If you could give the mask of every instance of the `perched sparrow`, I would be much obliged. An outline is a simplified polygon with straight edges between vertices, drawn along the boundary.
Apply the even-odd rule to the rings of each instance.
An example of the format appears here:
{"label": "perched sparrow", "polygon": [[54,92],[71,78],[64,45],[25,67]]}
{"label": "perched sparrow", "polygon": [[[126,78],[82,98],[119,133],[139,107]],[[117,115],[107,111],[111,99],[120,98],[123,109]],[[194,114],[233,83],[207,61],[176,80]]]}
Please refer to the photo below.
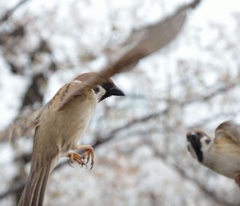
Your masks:
{"label": "perched sparrow", "polygon": [[200,130],[195,129],[188,132],[186,136],[187,136],[187,144],[188,150],[194,158],[198,160],[202,164],[218,173],[230,178],[234,179],[236,183],[240,186],[240,125],[236,124],[231,121],[226,121],[221,124],[216,128],[215,133],[215,138],[210,137],[204,132]]}
{"label": "perched sparrow", "polygon": [[[114,82],[110,78],[106,79],[102,76],[100,74],[91,72],[79,75],[74,81],[64,85],[38,114],[34,122],[36,128],[34,136],[33,152],[32,156],[30,173],[18,206],[41,206],[43,203],[44,195],[49,176],[54,168],[58,160],[62,156],[69,157],[71,162],[75,161],[82,165],[85,165],[91,157],[91,167],[93,166],[94,158],[93,148],[89,145],[77,145],[78,140],[83,134],[91,118],[97,103],[108,97],[113,95],[118,96],[124,96],[123,92],[115,86]],[[77,150],[82,149],[86,151],[80,156],[77,152],[68,153],[69,150]],[[100,82],[100,85],[89,85],[89,79],[95,79],[96,82]]]}

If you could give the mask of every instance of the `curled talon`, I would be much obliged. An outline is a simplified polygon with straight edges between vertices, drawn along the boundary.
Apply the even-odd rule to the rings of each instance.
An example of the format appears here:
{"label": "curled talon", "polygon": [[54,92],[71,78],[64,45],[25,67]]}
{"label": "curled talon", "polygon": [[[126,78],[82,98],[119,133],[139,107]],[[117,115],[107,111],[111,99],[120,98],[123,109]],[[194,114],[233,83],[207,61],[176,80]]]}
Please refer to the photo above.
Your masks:
{"label": "curled talon", "polygon": [[[82,155],[85,161],[86,158],[86,165],[90,160],[91,157],[91,164],[90,171],[93,167],[94,163],[94,151],[92,147],[90,146],[85,146],[88,148],[85,148],[85,151]],[[81,149],[83,149],[82,147]]]}
{"label": "curled talon", "polygon": [[[89,162],[90,158],[90,156],[92,156],[90,152],[88,151],[84,152],[82,155],[84,160],[87,156],[86,164]],[[90,153],[90,154],[89,155],[89,153]]]}
{"label": "curled talon", "polygon": [[74,168],[72,165],[73,162],[70,160],[68,162],[69,166],[73,167]]}
{"label": "curled talon", "polygon": [[76,152],[67,153],[66,156],[67,157],[69,157],[69,162],[68,162],[70,166],[72,166],[71,163],[76,162],[80,165],[82,166],[80,167],[86,166],[86,170],[87,168],[87,164],[90,160],[91,157],[91,164],[90,171],[93,167],[94,163],[94,151],[92,147],[88,145],[82,145],[76,148],[77,149],[86,150],[80,155]]}
{"label": "curled talon", "polygon": [[[80,165],[82,166],[80,167],[86,166],[87,169],[87,160],[85,163],[86,156],[88,155],[83,154],[85,155],[79,155],[79,154],[75,152],[73,153],[69,153],[68,152],[67,157],[69,157],[69,161],[68,162],[70,166],[72,166],[71,164],[75,162],[76,162]],[[87,159],[89,159],[88,157]]]}
{"label": "curled talon", "polygon": [[81,165],[81,166],[86,165],[86,164],[83,158],[77,153],[69,153],[68,152],[67,157],[69,157],[69,162],[68,162],[71,167],[71,163],[74,163],[74,161]]}

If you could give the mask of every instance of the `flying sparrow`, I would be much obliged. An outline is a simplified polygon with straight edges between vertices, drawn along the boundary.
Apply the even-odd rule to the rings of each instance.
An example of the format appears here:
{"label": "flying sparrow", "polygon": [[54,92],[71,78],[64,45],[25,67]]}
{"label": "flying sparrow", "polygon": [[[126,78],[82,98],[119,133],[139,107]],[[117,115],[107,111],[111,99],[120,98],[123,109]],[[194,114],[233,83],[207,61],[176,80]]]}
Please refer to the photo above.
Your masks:
{"label": "flying sparrow", "polygon": [[218,173],[235,180],[235,181],[240,187],[240,125],[237,124],[231,121],[226,121],[221,124],[216,128],[215,133],[215,138],[211,137],[201,130],[195,129],[188,132],[186,136],[187,138],[187,144],[188,150],[191,154],[193,158],[197,159],[200,163]]}
{"label": "flying sparrow", "polygon": [[[33,152],[32,156],[30,173],[18,206],[41,206],[43,203],[44,195],[49,176],[54,168],[57,162],[61,156],[69,157],[71,163],[75,161],[81,165],[85,165],[91,157],[91,169],[94,163],[94,155],[93,148],[89,145],[77,145],[79,139],[85,131],[92,116],[97,103],[112,95],[119,96],[124,96],[124,93],[120,89],[116,87],[113,81],[109,78],[105,78],[97,73],[92,72],[82,74],[75,78],[75,80],[64,85],[46,105],[45,107],[38,112],[33,123],[36,127],[34,137]],[[85,152],[81,156],[76,152],[67,152],[70,150],[77,150],[82,148]],[[99,82],[99,84],[89,84],[89,79],[95,79],[95,82]]]}

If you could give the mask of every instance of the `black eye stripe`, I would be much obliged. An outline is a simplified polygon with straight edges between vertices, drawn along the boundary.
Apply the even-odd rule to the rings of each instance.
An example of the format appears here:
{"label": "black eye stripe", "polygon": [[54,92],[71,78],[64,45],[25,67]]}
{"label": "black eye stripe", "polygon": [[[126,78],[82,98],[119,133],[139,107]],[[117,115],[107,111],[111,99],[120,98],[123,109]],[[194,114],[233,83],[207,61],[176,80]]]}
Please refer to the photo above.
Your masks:
{"label": "black eye stripe", "polygon": [[195,152],[197,156],[197,158],[199,162],[203,162],[203,153],[201,149],[202,145],[201,146],[200,138],[192,137],[191,136],[188,140],[191,144],[191,145]]}

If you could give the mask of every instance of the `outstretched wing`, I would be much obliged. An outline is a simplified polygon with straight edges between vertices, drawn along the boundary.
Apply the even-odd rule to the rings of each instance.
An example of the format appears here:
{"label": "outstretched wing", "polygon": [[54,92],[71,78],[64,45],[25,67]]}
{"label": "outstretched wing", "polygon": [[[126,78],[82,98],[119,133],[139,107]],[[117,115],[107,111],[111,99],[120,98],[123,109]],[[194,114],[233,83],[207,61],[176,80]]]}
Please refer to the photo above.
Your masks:
{"label": "outstretched wing", "polygon": [[216,138],[221,138],[222,136],[227,137],[233,140],[236,144],[240,146],[240,125],[235,123],[236,122],[230,121],[226,121],[222,123],[216,128],[215,133]]}
{"label": "outstretched wing", "polygon": [[101,74],[107,78],[111,77],[117,73],[124,72],[128,66],[134,65],[140,60],[145,57],[163,48],[172,41],[173,41],[175,37],[179,34],[183,27],[186,21],[186,13],[189,8],[190,7],[186,6],[178,10],[174,15],[173,15],[152,25],[147,26],[140,29],[135,33],[132,34],[128,39],[126,45],[122,50],[118,56],[112,61],[111,65],[108,65],[105,69],[101,71]]}

